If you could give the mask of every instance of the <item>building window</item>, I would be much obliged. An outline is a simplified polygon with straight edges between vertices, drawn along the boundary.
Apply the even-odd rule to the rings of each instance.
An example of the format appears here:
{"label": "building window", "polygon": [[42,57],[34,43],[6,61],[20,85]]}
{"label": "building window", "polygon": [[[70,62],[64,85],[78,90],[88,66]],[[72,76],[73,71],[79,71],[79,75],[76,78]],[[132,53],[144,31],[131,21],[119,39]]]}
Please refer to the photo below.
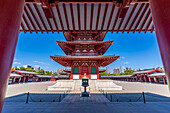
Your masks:
{"label": "building window", "polygon": [[78,73],[78,67],[74,67],[74,73]]}
{"label": "building window", "polygon": [[91,67],[91,73],[96,73],[96,67]]}

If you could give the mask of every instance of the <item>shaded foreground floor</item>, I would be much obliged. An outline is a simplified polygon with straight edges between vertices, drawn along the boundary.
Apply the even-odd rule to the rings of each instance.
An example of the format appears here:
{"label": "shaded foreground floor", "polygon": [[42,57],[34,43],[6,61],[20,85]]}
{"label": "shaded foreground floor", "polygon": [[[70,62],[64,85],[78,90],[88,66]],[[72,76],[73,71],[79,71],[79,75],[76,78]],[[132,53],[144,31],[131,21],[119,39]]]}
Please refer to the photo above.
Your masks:
{"label": "shaded foreground floor", "polygon": [[22,102],[9,102],[4,104],[4,108],[2,112],[3,113],[169,113],[170,109],[170,103],[160,103],[162,102],[152,103],[150,102],[145,104],[143,103],[94,103],[69,103],[47,102],[35,103],[37,102],[26,104]]}
{"label": "shaded foreground floor", "polygon": [[[169,113],[170,109],[170,102],[146,102],[146,104],[145,104],[142,102],[111,102],[105,95],[99,94],[91,94],[90,97],[81,97],[80,94],[68,94],[66,97],[61,100],[61,102],[31,102],[29,101],[27,105],[25,102],[14,102],[16,101],[10,102],[11,101],[5,102],[4,107],[2,113]],[[48,97],[52,95],[47,94],[46,96]]]}

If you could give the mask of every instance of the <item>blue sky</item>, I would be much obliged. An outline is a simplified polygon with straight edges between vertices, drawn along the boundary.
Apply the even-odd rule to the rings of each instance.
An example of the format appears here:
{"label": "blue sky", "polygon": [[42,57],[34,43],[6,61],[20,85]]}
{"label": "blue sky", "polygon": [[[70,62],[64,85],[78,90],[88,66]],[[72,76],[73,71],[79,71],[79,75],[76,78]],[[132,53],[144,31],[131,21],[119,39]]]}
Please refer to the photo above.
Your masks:
{"label": "blue sky", "polygon": [[[114,42],[110,47],[105,54],[106,55],[111,55],[115,54],[120,56],[120,59],[116,61],[109,65],[111,69],[114,68],[120,68],[120,66],[131,67],[134,69],[145,68],[150,68],[154,67],[163,66],[158,46],[156,38],[155,32],[151,33],[150,32],[146,33],[141,32],[140,34],[136,32],[137,33],[128,33],[130,34],[124,33],[125,34],[120,33],[116,33],[110,34],[112,33],[108,32],[104,40],[113,40]],[[33,33],[32,34],[28,33],[24,34],[22,31],[19,36],[18,42],[17,46],[13,63],[13,67],[16,66],[22,66],[28,64],[32,65],[33,67],[35,66],[39,66],[45,70],[54,71],[58,68],[62,68],[64,67],[50,59],[50,55],[65,55],[61,48],[56,44],[56,40],[61,40],[65,41],[65,39],[62,33],[53,33],[55,34],[49,33],[42,33],[44,34],[38,33],[39,34]]]}

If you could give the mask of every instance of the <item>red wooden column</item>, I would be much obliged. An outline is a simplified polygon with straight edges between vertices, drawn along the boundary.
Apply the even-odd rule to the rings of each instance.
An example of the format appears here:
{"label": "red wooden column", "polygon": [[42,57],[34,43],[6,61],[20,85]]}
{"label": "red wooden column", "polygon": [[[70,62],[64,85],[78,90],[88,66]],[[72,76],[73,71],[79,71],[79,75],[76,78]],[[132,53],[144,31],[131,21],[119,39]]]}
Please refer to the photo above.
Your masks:
{"label": "red wooden column", "polygon": [[161,77],[163,78],[163,83],[166,84],[166,82],[165,77]]}
{"label": "red wooden column", "polygon": [[136,76],[136,81],[138,81],[138,76]]}
{"label": "red wooden column", "polygon": [[169,35],[170,37],[170,31],[169,33],[170,29],[170,0],[150,0],[150,5],[152,16],[156,31],[157,39],[161,55],[165,70],[166,76],[167,76],[167,80],[169,87],[170,90],[170,62],[169,64],[170,60],[170,40]]}
{"label": "red wooden column", "polygon": [[14,78],[12,78],[12,85],[14,82]]}
{"label": "red wooden column", "polygon": [[152,80],[150,76],[149,78],[149,82],[152,83]]}
{"label": "red wooden column", "polygon": [[17,42],[19,31],[20,26],[21,22],[22,14],[24,6],[24,0],[0,0],[0,54],[1,52],[0,59],[0,112],[1,112],[3,104],[7,86],[11,68],[14,55]]}
{"label": "red wooden column", "polygon": [[23,77],[23,82],[26,82],[26,76]]}

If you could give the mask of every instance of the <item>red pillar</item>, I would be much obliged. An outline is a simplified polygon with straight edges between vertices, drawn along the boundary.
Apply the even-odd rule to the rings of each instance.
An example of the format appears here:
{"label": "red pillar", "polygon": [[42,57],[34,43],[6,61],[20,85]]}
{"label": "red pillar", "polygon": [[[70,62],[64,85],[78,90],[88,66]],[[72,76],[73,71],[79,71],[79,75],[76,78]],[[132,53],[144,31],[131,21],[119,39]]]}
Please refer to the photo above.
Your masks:
{"label": "red pillar", "polygon": [[146,82],[146,76],[144,74],[143,79],[143,81]]}
{"label": "red pillar", "polygon": [[12,85],[14,82],[14,78],[12,78]]}
{"label": "red pillar", "polygon": [[159,83],[159,79],[156,77],[155,76],[156,83]]}
{"label": "red pillar", "polygon": [[17,42],[18,38],[19,31],[22,15],[23,10],[24,6],[24,0],[0,0],[0,54],[1,52],[0,59],[0,97],[0,112],[1,112],[4,100],[5,95],[8,82],[10,71],[11,68],[14,55]]}
{"label": "red pillar", "polygon": [[166,82],[165,77],[161,77],[163,78],[163,83],[166,84]]}
{"label": "red pillar", "polygon": [[161,55],[164,66],[165,71],[167,78],[167,80],[169,87],[170,90],[170,62],[169,64],[170,60],[170,37],[169,39],[170,34],[169,29],[170,31],[170,0],[150,0],[150,5],[152,16],[156,31],[157,39]]}
{"label": "red pillar", "polygon": [[29,81],[29,77],[29,76],[25,78],[27,78],[26,81],[27,83]]}
{"label": "red pillar", "polygon": [[138,81],[138,76],[136,76],[136,81]]}
{"label": "red pillar", "polygon": [[26,76],[23,76],[23,82],[26,82]]}
{"label": "red pillar", "polygon": [[16,82],[19,83],[20,82],[20,78],[16,78]]}
{"label": "red pillar", "polygon": [[150,76],[149,78],[149,82],[152,83],[152,80]]}
{"label": "red pillar", "polygon": [[140,82],[144,81],[142,80],[142,76],[140,74]]}

